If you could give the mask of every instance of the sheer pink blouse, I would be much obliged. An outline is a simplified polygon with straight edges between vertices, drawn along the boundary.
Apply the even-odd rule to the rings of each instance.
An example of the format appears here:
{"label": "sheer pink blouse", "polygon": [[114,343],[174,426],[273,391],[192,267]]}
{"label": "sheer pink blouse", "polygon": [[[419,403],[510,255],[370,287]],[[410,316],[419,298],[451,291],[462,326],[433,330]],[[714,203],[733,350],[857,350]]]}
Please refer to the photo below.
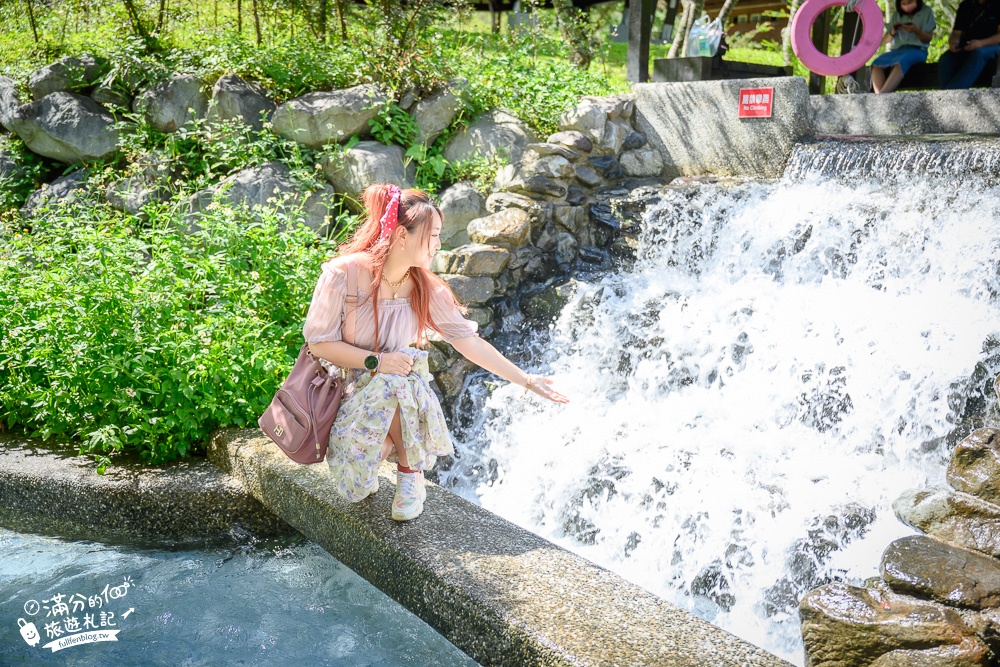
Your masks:
{"label": "sheer pink blouse", "polygon": [[[339,258],[324,262],[305,321],[303,332],[307,344],[342,340],[342,321],[348,285],[346,261]],[[386,352],[397,351],[418,341],[417,318],[410,305],[410,298],[393,299],[380,299],[379,304],[379,349]],[[438,286],[430,295],[429,311],[432,319],[441,330],[445,341],[450,342],[456,339],[478,335],[478,324],[463,317],[447,289]],[[356,311],[354,346],[368,350],[374,350],[375,321],[369,285],[359,269],[358,291],[361,297]]]}

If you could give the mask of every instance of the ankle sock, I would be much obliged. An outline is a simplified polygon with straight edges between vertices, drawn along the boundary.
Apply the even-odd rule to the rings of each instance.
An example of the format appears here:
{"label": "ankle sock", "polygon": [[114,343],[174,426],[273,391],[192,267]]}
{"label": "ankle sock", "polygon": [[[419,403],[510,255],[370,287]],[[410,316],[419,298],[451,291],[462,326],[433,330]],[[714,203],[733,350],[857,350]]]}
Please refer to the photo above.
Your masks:
{"label": "ankle sock", "polygon": [[397,471],[405,473],[417,473],[421,471],[418,469],[413,469],[397,464]]}

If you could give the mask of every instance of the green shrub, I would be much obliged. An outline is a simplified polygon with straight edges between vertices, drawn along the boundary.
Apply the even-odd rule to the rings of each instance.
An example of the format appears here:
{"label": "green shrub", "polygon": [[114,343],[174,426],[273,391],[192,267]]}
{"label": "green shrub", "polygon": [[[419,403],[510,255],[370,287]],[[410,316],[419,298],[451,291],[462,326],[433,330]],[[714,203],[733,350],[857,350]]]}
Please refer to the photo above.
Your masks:
{"label": "green shrub", "polygon": [[131,450],[150,463],[170,461],[200,449],[215,428],[252,426],[285,376],[301,344],[301,326],[322,261],[334,253],[334,246],[297,223],[283,230],[283,217],[265,210],[252,215],[212,203],[196,234],[186,235],[176,230],[177,213],[153,218],[153,229],[135,229],[133,220],[102,206],[72,206],[43,212],[28,232],[9,217],[0,232],[5,239],[0,254],[0,353],[0,425],[40,438],[61,437],[77,441],[81,452],[96,454],[101,472],[115,453]]}

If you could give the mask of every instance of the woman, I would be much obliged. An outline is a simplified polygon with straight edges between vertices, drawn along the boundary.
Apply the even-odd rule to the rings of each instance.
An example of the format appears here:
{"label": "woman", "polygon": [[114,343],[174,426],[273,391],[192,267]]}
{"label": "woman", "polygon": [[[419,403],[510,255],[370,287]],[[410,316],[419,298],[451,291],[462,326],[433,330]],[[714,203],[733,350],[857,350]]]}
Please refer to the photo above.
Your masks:
{"label": "woman", "polygon": [[896,0],[895,8],[882,40],[883,45],[891,43],[888,51],[874,60],[871,67],[871,76],[872,86],[875,93],[889,93],[897,89],[906,73],[913,64],[926,62],[929,44],[932,39],[936,24],[933,12],[929,6],[924,5],[923,0]]}
{"label": "woman", "polygon": [[436,332],[468,360],[532,392],[561,404],[569,400],[553,388],[550,380],[525,373],[477,335],[477,324],[462,317],[462,309],[447,284],[429,270],[433,255],[440,249],[441,213],[423,192],[386,185],[371,185],[363,194],[368,219],[340,249],[337,257],[324,263],[304,325],[304,336],[313,354],[325,364],[349,370],[354,389],[345,395],[331,433],[327,459],[340,493],[354,503],[378,491],[377,471],[381,461],[388,458],[397,462],[397,484],[391,515],[397,521],[413,519],[422,512],[425,495],[422,471],[432,468],[438,456],[454,453],[438,399],[430,388],[427,353],[421,349],[430,330]]}

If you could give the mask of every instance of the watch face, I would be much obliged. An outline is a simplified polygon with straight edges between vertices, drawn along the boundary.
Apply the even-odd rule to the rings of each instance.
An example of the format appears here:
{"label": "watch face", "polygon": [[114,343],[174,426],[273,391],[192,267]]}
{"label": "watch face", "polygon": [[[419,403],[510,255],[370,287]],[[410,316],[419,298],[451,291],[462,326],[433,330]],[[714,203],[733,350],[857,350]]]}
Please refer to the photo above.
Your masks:
{"label": "watch face", "polygon": [[375,355],[370,355],[364,359],[364,364],[366,369],[373,371],[377,368],[378,364],[378,359]]}

